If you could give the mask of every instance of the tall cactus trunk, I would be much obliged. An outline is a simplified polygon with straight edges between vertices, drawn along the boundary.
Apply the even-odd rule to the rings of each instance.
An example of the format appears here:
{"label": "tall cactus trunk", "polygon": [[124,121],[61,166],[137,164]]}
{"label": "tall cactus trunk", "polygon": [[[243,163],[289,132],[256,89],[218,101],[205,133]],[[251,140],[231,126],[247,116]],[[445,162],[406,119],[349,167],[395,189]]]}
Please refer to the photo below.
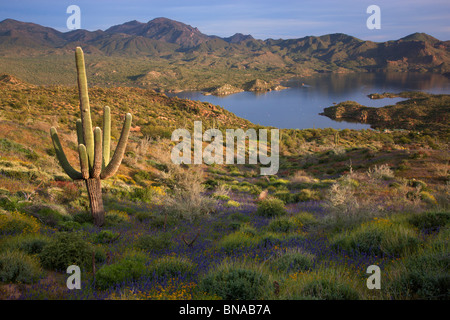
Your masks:
{"label": "tall cactus trunk", "polygon": [[91,213],[94,219],[94,224],[99,227],[103,226],[105,218],[105,213],[103,205],[101,187],[101,180],[98,178],[90,178],[85,180],[86,182],[87,191],[90,202]]}
{"label": "tall cactus trunk", "polygon": [[106,179],[114,175],[119,167],[124,155],[131,126],[132,116],[129,112],[126,114],[123,128],[116,149],[112,158],[110,158],[111,126],[111,121],[110,110],[108,106],[104,106],[103,121],[103,132],[98,126],[93,130],[90,112],[90,107],[84,57],[81,47],[77,47],[75,55],[76,59],[77,77],[79,92],[81,119],[77,120],[76,125],[78,144],[78,148],[81,172],[73,168],[68,161],[62,147],[57,133],[56,128],[52,127],[50,132],[58,160],[66,173],[74,180],[85,179],[90,203],[91,213],[93,217],[95,225],[100,227],[104,224],[105,218],[101,189],[101,179]]}

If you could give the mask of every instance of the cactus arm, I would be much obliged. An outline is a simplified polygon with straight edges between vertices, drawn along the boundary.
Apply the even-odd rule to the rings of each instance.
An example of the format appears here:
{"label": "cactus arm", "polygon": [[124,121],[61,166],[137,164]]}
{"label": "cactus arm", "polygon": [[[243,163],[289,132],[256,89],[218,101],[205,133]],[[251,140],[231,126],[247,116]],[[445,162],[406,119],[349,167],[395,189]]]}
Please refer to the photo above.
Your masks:
{"label": "cactus arm", "polygon": [[81,119],[77,119],[76,124],[77,138],[78,144],[83,144],[84,146],[84,143],[82,123]]}
{"label": "cactus arm", "polygon": [[84,180],[89,179],[89,166],[87,153],[85,145],[81,144],[78,147],[78,148],[80,160],[81,173]]}
{"label": "cactus arm", "polygon": [[110,108],[107,106],[104,107],[103,120],[103,168],[104,168],[109,164],[110,158],[110,151],[111,131],[111,127]]}
{"label": "cactus arm", "polygon": [[81,116],[83,131],[84,140],[89,163],[89,167],[92,168],[94,159],[94,141],[91,118],[87,82],[85,67],[84,55],[81,47],[76,47],[76,58],[77,78],[79,91],[80,105]]}
{"label": "cactus arm", "polygon": [[53,126],[50,131],[51,136],[57,157],[61,166],[66,173],[71,179],[76,180],[82,179],[82,177],[81,173],[74,169],[70,164],[67,159],[60,142],[56,129]]}
{"label": "cactus arm", "polygon": [[94,131],[94,146],[95,144],[94,153],[94,163],[92,171],[92,178],[98,179],[100,176],[102,168],[102,132],[100,128],[96,127]]}
{"label": "cactus arm", "polygon": [[129,113],[127,113],[122,130],[120,138],[113,156],[110,162],[106,168],[102,171],[101,175],[101,179],[106,179],[110,177],[115,174],[119,167],[124,155],[127,143],[129,133],[131,126],[132,115]]}

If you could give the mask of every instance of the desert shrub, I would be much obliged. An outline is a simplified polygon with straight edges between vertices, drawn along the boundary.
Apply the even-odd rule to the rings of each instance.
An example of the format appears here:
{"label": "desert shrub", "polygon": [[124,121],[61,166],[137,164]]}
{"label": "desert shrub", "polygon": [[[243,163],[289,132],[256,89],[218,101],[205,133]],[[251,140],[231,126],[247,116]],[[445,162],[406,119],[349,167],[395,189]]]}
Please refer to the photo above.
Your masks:
{"label": "desert shrub", "polygon": [[314,201],[320,200],[320,195],[318,191],[314,191],[309,189],[304,189],[299,192],[295,194],[295,202],[299,202]]}
{"label": "desert shrub", "polygon": [[273,198],[267,198],[258,202],[257,209],[256,213],[261,216],[268,217],[275,217],[285,215],[287,212],[283,201],[279,199]]}
{"label": "desert shrub", "polygon": [[151,212],[145,211],[139,211],[133,216],[140,222],[142,222],[147,221],[154,218],[153,214]]}
{"label": "desert shrub", "polygon": [[90,212],[84,211],[83,212],[79,212],[74,215],[73,218],[74,221],[82,225],[83,224],[87,223],[92,224],[93,222],[93,218]]}
{"label": "desert shrub", "polygon": [[414,179],[412,179],[408,181],[408,185],[414,188],[419,188],[421,190],[427,190],[427,184],[424,182],[420,180]]}
{"label": "desert shrub", "polygon": [[282,216],[283,217],[279,217],[275,218],[269,223],[268,228],[270,231],[277,232],[287,233],[297,231],[303,226],[297,222],[294,218]]}
{"label": "desert shrub", "polygon": [[18,203],[18,199],[14,199],[13,197],[9,197],[5,195],[1,194],[3,195],[0,195],[0,208],[2,208],[5,210],[10,211],[14,211],[18,210],[20,206]]}
{"label": "desert shrub", "polygon": [[105,215],[105,226],[113,226],[121,223],[128,222],[130,220],[128,215],[126,212],[115,210],[109,210]]}
{"label": "desert shrub", "polygon": [[74,232],[59,232],[54,235],[50,243],[45,246],[39,255],[43,267],[47,269],[58,270],[66,270],[69,265],[76,265],[82,268],[91,266],[93,249],[92,245],[82,238],[81,234]]}
{"label": "desert shrub", "polygon": [[272,288],[268,274],[262,270],[259,270],[255,267],[248,267],[226,263],[222,263],[219,267],[209,272],[200,282],[199,289],[209,294],[218,296],[226,300],[257,300],[266,298],[270,295]]}
{"label": "desert shrub", "polygon": [[171,256],[167,256],[158,259],[152,262],[149,266],[148,273],[154,277],[162,278],[163,277],[171,278],[180,276],[181,275],[187,277],[191,276],[195,273],[196,269],[196,265],[188,259],[181,257]]}
{"label": "desert shrub", "polygon": [[149,203],[157,201],[159,201],[160,198],[165,195],[165,192],[160,188],[162,187],[152,186],[148,186],[146,187],[138,188],[134,188],[133,192],[130,194],[130,198],[135,201],[137,200]]}
{"label": "desert shrub", "polygon": [[227,201],[231,200],[230,196],[221,194],[213,194],[212,196],[213,198],[218,200]]}
{"label": "desert shrub", "polygon": [[315,256],[311,254],[297,251],[290,251],[292,252],[287,252],[279,256],[271,263],[271,267],[276,270],[284,272],[291,272],[306,271],[312,269],[314,265]]}
{"label": "desert shrub", "polygon": [[421,230],[436,230],[447,225],[450,221],[450,213],[444,211],[442,212],[432,212],[416,213],[411,216],[408,220],[409,223]]}
{"label": "desert shrub", "polygon": [[250,232],[240,231],[243,229],[232,233],[225,236],[220,240],[218,244],[219,248],[221,248],[226,252],[232,252],[236,250],[253,247],[257,245],[259,239],[254,235]]}
{"label": "desert shrub", "polygon": [[429,252],[419,255],[412,256],[407,258],[404,263],[404,267],[399,275],[389,286],[389,291],[396,294],[397,298],[426,299],[438,299],[447,300],[450,296],[449,287],[450,289],[450,275],[448,271],[450,266],[450,256],[447,249],[442,251]]}
{"label": "desert shrub", "polygon": [[281,200],[286,204],[296,202],[296,198],[294,194],[287,190],[281,190],[283,191],[278,191],[273,194],[274,197]]}
{"label": "desert shrub", "polygon": [[368,169],[367,173],[369,177],[375,179],[386,180],[394,178],[394,174],[393,172],[387,164],[385,164],[378,166],[376,165],[372,168]]}
{"label": "desert shrub", "polygon": [[6,239],[2,243],[0,247],[2,251],[10,250],[11,251],[19,250],[31,255],[39,254],[48,243],[50,243],[50,239],[46,236],[38,234],[25,234],[16,236]]}
{"label": "desert shrub", "polygon": [[148,225],[154,228],[162,229],[168,226],[173,226],[175,225],[180,221],[175,217],[167,215],[153,215],[149,220]]}
{"label": "desert shrub", "polygon": [[374,218],[374,220],[362,224],[358,227],[350,231],[346,231],[334,237],[332,241],[332,247],[346,250],[375,255],[387,254],[388,255],[402,255],[406,253],[414,251],[418,247],[420,242],[415,231],[398,223],[393,223],[388,219]]}
{"label": "desert shrub", "polygon": [[17,211],[9,212],[0,212],[0,234],[16,234],[21,233],[25,234],[30,233],[35,233],[39,232],[40,228],[40,224],[37,219],[33,217]]}
{"label": "desert shrub", "polygon": [[216,211],[217,200],[203,194],[204,188],[201,184],[193,182],[189,190],[179,189],[181,188],[175,188],[173,193],[165,198],[163,210],[168,215],[185,219],[192,221],[199,217],[202,217],[210,214]]}
{"label": "desert shrub", "polygon": [[30,149],[27,147],[14,141],[10,140],[6,138],[0,138],[0,149],[2,152],[2,154],[8,154],[8,153],[13,155],[20,154],[24,156],[28,159],[34,161],[38,159],[39,157],[34,150]]}
{"label": "desert shrub", "polygon": [[306,212],[302,212],[295,214],[292,218],[295,222],[303,227],[307,228],[312,226],[318,224],[318,220],[317,219],[313,214]]}
{"label": "desert shrub", "polygon": [[147,257],[143,254],[136,252],[137,253],[130,254],[126,256],[117,262],[113,264],[109,265],[105,265],[99,269],[96,275],[96,285],[101,289],[106,289],[111,287],[117,285],[123,284],[127,282],[137,280],[139,279],[148,273],[146,265]]}
{"label": "desert shrub", "polygon": [[36,204],[23,208],[25,212],[35,217],[40,221],[45,224],[49,226],[54,227],[63,222],[71,220],[71,216],[67,214],[64,208],[56,205]]}
{"label": "desert shrub", "polygon": [[0,254],[0,282],[25,283],[31,283],[35,282],[43,275],[41,267],[37,258],[33,256],[27,254],[21,251],[8,251]]}
{"label": "desert shrub", "polygon": [[437,202],[435,198],[432,194],[427,191],[421,191],[419,194],[421,200],[431,205],[433,205],[437,204]]}
{"label": "desert shrub", "polygon": [[64,221],[66,222],[62,222],[57,226],[59,230],[64,231],[72,231],[81,229],[82,227],[80,223],[73,221]]}
{"label": "desert shrub", "polygon": [[305,284],[301,292],[303,296],[316,298],[322,300],[359,300],[360,298],[359,293],[349,285],[343,282],[335,281],[327,279],[315,279]]}
{"label": "desert shrub", "polygon": [[328,203],[332,209],[336,210],[340,213],[349,214],[353,213],[355,210],[359,208],[359,204],[357,199],[355,195],[355,191],[354,188],[348,185],[343,185],[338,182],[332,184],[328,192],[327,199]]}
{"label": "desert shrub", "polygon": [[285,236],[278,233],[269,232],[265,232],[258,237],[258,246],[269,247],[273,246],[280,242],[284,237]]}
{"label": "desert shrub", "polygon": [[146,235],[140,236],[136,242],[137,249],[138,248],[147,251],[161,251],[169,249],[172,245],[172,242],[170,234],[166,233],[161,233],[163,234],[153,235]]}
{"label": "desert shrub", "polygon": [[111,231],[109,230],[101,230],[101,231],[93,236],[92,240],[94,243],[105,244],[103,243],[108,243],[118,238],[119,234]]}
{"label": "desert shrub", "polygon": [[227,207],[232,207],[236,208],[240,207],[240,203],[236,201],[232,200],[228,200],[226,204]]}

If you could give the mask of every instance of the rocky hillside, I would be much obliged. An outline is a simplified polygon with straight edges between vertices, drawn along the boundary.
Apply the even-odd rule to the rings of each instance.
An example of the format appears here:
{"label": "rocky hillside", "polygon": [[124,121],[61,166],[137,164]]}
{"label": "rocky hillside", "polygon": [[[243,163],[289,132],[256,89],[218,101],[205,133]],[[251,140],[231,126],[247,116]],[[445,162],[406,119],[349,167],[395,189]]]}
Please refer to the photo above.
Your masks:
{"label": "rocky hillside", "polygon": [[[344,73],[351,72],[427,72],[450,73],[450,41],[442,41],[424,33],[416,33],[397,40],[378,43],[359,39],[345,34],[332,34],[320,36],[310,36],[297,39],[259,40],[249,35],[237,34],[224,38],[204,34],[196,28],[167,18],[157,18],[146,23],[132,21],[101,31],[76,30],[64,33],[36,24],[7,19],[0,22],[0,69],[34,84],[68,84],[71,80],[67,66],[72,57],[73,49],[77,46],[82,46],[92,64],[90,77],[97,84],[103,86],[137,86],[161,90],[204,90],[218,88],[226,84],[246,90],[246,84],[257,79],[268,82],[278,82],[282,79],[322,72]],[[169,74],[153,81],[142,81],[141,76],[154,73]]]}

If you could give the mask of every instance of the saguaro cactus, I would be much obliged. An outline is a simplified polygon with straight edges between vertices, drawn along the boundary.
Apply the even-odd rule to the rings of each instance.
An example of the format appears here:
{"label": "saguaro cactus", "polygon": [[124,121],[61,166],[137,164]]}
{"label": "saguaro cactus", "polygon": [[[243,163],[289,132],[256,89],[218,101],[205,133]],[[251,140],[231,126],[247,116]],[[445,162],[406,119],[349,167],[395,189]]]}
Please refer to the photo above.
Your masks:
{"label": "saguaro cactus", "polygon": [[84,55],[81,48],[77,47],[75,52],[78,84],[80,104],[81,118],[77,120],[76,125],[80,166],[80,171],[75,170],[68,161],[60,142],[56,129],[53,126],[50,131],[51,136],[58,160],[66,173],[74,180],[85,180],[90,204],[91,211],[95,225],[100,226],[104,225],[104,211],[101,190],[101,179],[106,179],[114,175],[118,169],[122,160],[125,151],[131,124],[132,117],[130,113],[126,114],[122,131],[115,151],[113,156],[110,161],[111,120],[109,107],[105,106],[103,112],[103,132],[98,126],[93,130],[92,126],[86,74],[85,68]]}

